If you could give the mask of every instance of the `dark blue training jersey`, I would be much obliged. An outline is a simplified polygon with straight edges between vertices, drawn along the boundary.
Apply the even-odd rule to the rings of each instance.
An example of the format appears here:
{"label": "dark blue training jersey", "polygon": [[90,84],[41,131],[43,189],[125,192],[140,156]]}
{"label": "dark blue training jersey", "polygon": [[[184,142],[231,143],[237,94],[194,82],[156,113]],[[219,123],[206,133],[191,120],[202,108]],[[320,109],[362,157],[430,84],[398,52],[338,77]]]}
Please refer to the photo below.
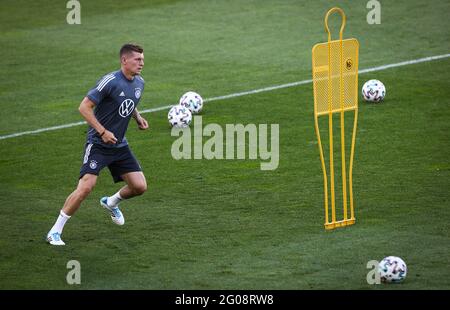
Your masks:
{"label": "dark blue training jersey", "polygon": [[133,80],[128,80],[120,69],[119,70],[106,75],[99,80],[94,88],[88,92],[87,97],[96,104],[94,112],[96,118],[106,129],[112,132],[118,140],[116,144],[105,144],[95,129],[90,126],[87,135],[87,143],[101,144],[106,147],[122,147],[128,145],[125,135],[132,113],[139,103],[144,87],[144,80],[140,75],[136,75]]}

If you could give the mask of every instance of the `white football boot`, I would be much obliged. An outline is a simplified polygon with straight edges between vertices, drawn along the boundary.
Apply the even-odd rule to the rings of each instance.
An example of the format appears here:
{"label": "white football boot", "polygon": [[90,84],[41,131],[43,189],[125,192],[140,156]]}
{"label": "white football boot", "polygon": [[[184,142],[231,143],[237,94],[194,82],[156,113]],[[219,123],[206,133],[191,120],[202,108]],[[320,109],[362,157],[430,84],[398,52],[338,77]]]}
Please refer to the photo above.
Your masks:
{"label": "white football boot", "polygon": [[110,212],[112,221],[116,224],[119,225],[124,225],[125,222],[124,217],[118,206],[118,205],[115,207],[110,207],[107,203],[108,196],[107,198],[106,196],[102,198],[101,197],[100,202],[101,206],[108,210]]}
{"label": "white football boot", "polygon": [[47,235],[46,241],[50,244],[52,245],[56,245],[60,246],[61,245],[65,245],[65,244],[61,239],[61,234],[57,232],[49,232]]}

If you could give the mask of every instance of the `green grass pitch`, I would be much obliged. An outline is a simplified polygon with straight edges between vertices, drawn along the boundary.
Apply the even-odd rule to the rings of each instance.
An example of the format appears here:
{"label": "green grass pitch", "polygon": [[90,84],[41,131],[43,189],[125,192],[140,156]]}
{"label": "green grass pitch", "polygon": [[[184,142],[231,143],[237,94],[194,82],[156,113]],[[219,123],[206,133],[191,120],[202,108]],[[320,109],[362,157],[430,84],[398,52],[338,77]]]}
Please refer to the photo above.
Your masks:
{"label": "green grass pitch", "polygon": [[[145,114],[150,123],[150,131],[142,132],[131,122],[127,137],[147,176],[149,190],[142,196],[123,203],[122,208],[127,221],[124,227],[116,227],[98,203],[99,197],[116,191],[107,169],[103,171],[94,190],[65,228],[63,237],[68,246],[52,247],[43,242],[67,196],[76,186],[87,126],[81,126],[0,140],[0,233],[0,289],[430,289],[450,289],[450,154],[449,149],[450,133],[450,58],[359,75],[359,86],[372,77],[380,80],[387,86],[387,97],[381,105],[369,105],[361,99],[354,168],[354,181],[356,225],[328,232],[323,229],[323,182],[313,120],[313,92],[310,84],[206,103],[202,123],[235,124],[280,124],[280,165],[275,171],[260,171],[260,160],[173,160],[170,153],[173,140],[167,121],[167,111]],[[144,46],[146,63],[143,73],[147,83],[139,109],[143,110],[175,103],[184,91],[195,90],[207,98],[267,87],[311,78],[311,48],[316,43],[326,41],[322,20],[327,10],[336,4],[331,1],[129,1],[81,1],[81,25],[67,25],[65,1],[8,1],[0,3],[1,136],[31,130],[81,121],[77,108],[84,95],[101,75],[119,69],[117,51],[123,42],[136,41]],[[339,1],[348,16],[344,37],[356,37],[360,43],[360,69],[450,53],[449,1],[432,1],[382,1],[381,25],[368,25],[366,1]],[[390,255],[401,256],[408,264],[408,276],[401,285],[368,285],[366,263]],[[81,285],[67,285],[67,262],[73,258],[81,263]],[[335,35],[339,21],[337,17],[331,24]]]}

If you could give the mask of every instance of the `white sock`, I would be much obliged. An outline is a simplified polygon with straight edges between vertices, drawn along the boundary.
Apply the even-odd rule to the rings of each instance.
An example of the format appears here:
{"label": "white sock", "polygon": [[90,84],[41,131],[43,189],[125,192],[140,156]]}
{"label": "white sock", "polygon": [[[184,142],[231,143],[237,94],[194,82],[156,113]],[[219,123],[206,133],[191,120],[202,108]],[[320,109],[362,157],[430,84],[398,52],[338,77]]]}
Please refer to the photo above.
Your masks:
{"label": "white sock", "polygon": [[112,196],[108,197],[107,202],[108,206],[112,207],[116,207],[123,199],[120,194],[120,189],[117,193]]}
{"label": "white sock", "polygon": [[63,234],[62,233],[64,226],[68,219],[70,219],[71,216],[69,216],[66,214],[61,210],[59,215],[54,225],[50,230],[52,233],[57,232],[61,234]]}

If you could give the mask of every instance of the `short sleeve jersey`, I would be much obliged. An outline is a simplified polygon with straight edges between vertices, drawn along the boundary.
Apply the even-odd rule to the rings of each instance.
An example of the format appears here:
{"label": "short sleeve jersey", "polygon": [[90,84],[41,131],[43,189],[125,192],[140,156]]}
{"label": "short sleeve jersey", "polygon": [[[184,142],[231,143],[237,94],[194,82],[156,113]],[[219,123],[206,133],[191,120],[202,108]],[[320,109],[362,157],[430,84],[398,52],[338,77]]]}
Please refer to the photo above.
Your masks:
{"label": "short sleeve jersey", "polygon": [[98,132],[90,126],[87,135],[87,143],[99,144],[106,147],[122,147],[128,145],[125,135],[131,117],[134,110],[137,106],[139,102],[144,89],[144,80],[140,75],[136,75],[132,80],[127,79],[120,69],[104,76],[97,82],[95,87],[88,92],[87,97],[96,104],[94,114],[98,121],[108,130],[114,133],[117,139],[117,143],[113,145],[104,143]]}

